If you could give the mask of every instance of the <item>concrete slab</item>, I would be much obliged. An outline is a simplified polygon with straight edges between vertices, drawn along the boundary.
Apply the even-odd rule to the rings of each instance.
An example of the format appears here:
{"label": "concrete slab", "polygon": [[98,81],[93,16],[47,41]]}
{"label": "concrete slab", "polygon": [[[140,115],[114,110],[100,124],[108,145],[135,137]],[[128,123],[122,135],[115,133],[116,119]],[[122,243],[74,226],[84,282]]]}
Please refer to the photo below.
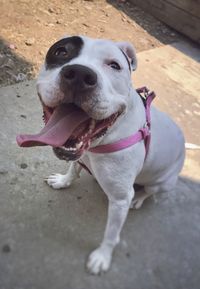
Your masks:
{"label": "concrete slab", "polygon": [[[16,134],[20,132],[35,132],[42,126],[41,109],[35,91],[35,80],[13,86],[1,88],[0,125],[1,136],[0,189],[0,289],[46,288],[59,289],[74,288],[78,289],[89,288],[101,289],[106,288],[144,289],[161,288],[165,289],[184,288],[198,289],[200,281],[199,269],[200,265],[200,252],[199,248],[200,230],[200,203],[199,194],[200,190],[199,165],[200,156],[199,151],[189,153],[189,163],[178,183],[176,192],[168,195],[161,194],[147,201],[141,210],[130,212],[125,226],[122,233],[122,240],[115,253],[111,270],[104,277],[90,276],[85,272],[84,265],[87,255],[93,249],[97,246],[102,236],[106,219],[107,202],[103,193],[91,176],[84,172],[82,178],[68,190],[55,191],[47,186],[43,181],[43,177],[47,176],[53,172],[65,172],[66,164],[58,160],[53,156],[50,148],[39,148],[21,149],[16,146],[15,139]],[[185,130],[187,141],[198,142],[199,124],[198,114],[200,102],[199,95],[194,87],[199,89],[198,76],[199,65],[179,51],[168,46],[164,48],[156,49],[139,54],[139,68],[134,81],[137,85],[147,85],[156,91],[158,95],[156,104],[173,115]]]}

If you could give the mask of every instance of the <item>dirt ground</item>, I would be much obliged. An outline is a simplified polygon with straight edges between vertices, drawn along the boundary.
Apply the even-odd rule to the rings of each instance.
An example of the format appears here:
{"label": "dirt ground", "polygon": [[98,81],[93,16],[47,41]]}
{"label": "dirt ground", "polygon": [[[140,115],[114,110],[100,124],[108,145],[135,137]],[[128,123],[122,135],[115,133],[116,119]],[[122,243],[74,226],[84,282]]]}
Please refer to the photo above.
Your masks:
{"label": "dirt ground", "polygon": [[162,23],[127,1],[121,0],[116,1],[108,0],[53,0],[49,1],[45,0],[0,0],[1,13],[0,24],[1,29],[0,46],[0,86],[3,86],[33,78],[37,75],[40,66],[50,45],[64,35],[81,34],[99,38],[107,38],[115,40],[127,40],[134,44],[137,52],[156,47],[179,40],[182,36]]}

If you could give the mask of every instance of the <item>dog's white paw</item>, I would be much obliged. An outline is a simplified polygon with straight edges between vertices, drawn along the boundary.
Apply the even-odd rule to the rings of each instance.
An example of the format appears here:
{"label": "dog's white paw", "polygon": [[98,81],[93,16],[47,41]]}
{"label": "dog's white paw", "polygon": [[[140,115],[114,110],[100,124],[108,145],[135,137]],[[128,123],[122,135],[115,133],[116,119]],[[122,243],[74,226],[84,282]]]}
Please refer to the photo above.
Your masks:
{"label": "dog's white paw", "polygon": [[72,181],[68,176],[68,175],[57,174],[53,174],[51,175],[47,178],[45,180],[48,184],[50,186],[54,188],[55,189],[57,189],[66,188],[70,186]]}
{"label": "dog's white paw", "polygon": [[106,272],[109,268],[111,263],[112,255],[112,251],[110,250],[106,250],[100,247],[99,247],[91,253],[88,259],[87,266],[87,268],[91,274],[99,274],[102,272]]}
{"label": "dog's white paw", "polygon": [[137,195],[139,196],[135,196],[132,201],[130,207],[130,209],[140,209],[143,204],[143,203],[148,197],[152,196],[153,192],[150,193],[142,192]]}
{"label": "dog's white paw", "polygon": [[142,198],[137,197],[139,198],[134,198],[131,203],[130,208],[131,209],[140,209],[145,199],[141,197]]}

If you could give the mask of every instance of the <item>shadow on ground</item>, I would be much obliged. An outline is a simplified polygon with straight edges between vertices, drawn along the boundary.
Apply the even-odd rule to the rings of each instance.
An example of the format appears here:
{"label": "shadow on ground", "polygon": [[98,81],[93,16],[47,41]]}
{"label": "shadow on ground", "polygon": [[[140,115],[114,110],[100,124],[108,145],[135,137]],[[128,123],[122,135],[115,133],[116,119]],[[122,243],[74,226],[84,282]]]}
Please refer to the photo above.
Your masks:
{"label": "shadow on ground", "polygon": [[[166,25],[168,24],[163,23],[158,20],[153,16],[144,11],[139,7],[128,1],[122,2],[117,1],[113,0],[107,0],[107,2],[117,9],[125,14],[132,19],[152,36],[154,37],[162,43],[166,45],[170,44],[177,49],[200,63],[199,52],[196,57],[194,51],[199,49],[199,45],[185,36]],[[182,41],[185,43],[181,46]],[[187,41],[188,45],[185,45]],[[178,45],[175,44],[178,43]]]}
{"label": "shadow on ground", "polygon": [[179,40],[184,39],[186,38],[165,24],[159,21],[154,17],[147,13],[137,6],[129,2],[130,1],[121,2],[113,0],[107,0],[107,2],[115,7],[115,8],[124,13],[132,19],[139,25],[144,29],[151,35],[157,39],[164,44],[169,44],[175,41],[181,41]]}
{"label": "shadow on ground", "polygon": [[32,63],[29,62],[22,57],[17,54],[15,45],[12,44],[1,38],[0,39],[0,86],[5,86],[10,84],[19,82],[30,79],[31,73],[33,67]]}

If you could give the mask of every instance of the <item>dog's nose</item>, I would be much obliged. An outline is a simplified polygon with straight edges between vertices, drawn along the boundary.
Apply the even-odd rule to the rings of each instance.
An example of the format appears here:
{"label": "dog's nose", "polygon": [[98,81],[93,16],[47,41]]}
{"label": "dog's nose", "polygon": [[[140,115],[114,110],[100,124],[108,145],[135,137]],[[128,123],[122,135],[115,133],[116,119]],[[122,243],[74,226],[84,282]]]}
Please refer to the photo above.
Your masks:
{"label": "dog's nose", "polygon": [[62,68],[61,73],[61,77],[64,84],[67,85],[68,88],[85,90],[89,90],[94,88],[97,84],[97,74],[91,69],[85,66],[76,64],[74,65],[68,65]]}

